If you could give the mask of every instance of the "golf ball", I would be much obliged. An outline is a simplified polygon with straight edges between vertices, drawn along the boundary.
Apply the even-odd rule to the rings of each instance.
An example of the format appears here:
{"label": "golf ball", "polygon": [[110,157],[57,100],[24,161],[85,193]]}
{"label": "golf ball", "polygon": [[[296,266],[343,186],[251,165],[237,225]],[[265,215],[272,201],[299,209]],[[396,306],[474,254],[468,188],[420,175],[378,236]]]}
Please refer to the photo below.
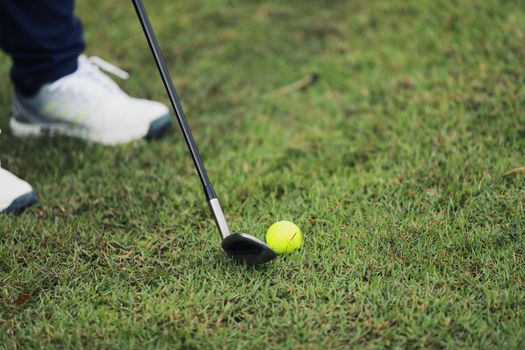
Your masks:
{"label": "golf ball", "polygon": [[302,245],[302,234],[299,228],[293,223],[289,221],[279,221],[270,226],[267,232],[266,237],[266,241],[269,247],[273,249],[277,254],[290,253],[295,250],[300,248]]}

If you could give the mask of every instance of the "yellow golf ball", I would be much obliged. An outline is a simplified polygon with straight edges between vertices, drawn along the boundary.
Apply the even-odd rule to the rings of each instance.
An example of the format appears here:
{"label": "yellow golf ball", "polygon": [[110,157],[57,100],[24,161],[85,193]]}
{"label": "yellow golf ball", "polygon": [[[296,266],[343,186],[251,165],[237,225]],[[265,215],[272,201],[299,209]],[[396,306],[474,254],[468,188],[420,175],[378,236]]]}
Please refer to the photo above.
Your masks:
{"label": "yellow golf ball", "polygon": [[295,250],[300,248],[302,245],[302,234],[299,228],[293,223],[289,221],[279,221],[270,226],[267,232],[266,237],[266,241],[269,247],[273,249],[277,254],[290,253]]}

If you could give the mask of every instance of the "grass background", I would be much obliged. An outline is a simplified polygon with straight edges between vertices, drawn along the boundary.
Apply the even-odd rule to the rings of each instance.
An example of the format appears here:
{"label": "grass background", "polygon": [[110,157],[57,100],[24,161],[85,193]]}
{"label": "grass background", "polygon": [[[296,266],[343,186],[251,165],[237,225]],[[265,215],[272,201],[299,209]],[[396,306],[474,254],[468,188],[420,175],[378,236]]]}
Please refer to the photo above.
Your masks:
{"label": "grass background", "polygon": [[[7,79],[0,81],[0,154],[3,167],[32,182],[42,199],[38,206],[19,217],[0,217],[0,347],[5,348],[274,348],[525,348],[525,236],[525,172],[505,173],[525,164],[525,4],[520,1],[386,1],[238,1],[216,0],[178,1],[145,1],[204,158],[232,228],[262,237],[271,222],[290,218],[304,230],[305,248],[259,269],[233,265],[223,254],[199,184],[178,128],[160,141],[109,148],[64,138],[15,140],[8,131],[10,85]],[[168,102],[130,2],[78,0],[77,12],[85,24],[88,54],[97,54],[131,72],[131,79],[120,84],[131,94]],[[264,95],[312,73],[320,74],[319,82],[305,90],[269,100]],[[10,59],[2,54],[0,68],[7,78]]]}

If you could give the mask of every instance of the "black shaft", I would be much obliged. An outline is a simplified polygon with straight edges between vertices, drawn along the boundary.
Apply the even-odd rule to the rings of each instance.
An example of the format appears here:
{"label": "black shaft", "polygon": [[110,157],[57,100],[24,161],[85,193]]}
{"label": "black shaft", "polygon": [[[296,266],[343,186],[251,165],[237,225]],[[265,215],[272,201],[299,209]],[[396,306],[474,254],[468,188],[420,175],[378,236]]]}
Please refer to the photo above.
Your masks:
{"label": "black shaft", "polygon": [[195,142],[178,97],[169,72],[165,62],[154,32],[150,22],[142,0],[132,0],[141,24],[154,57],[163,82],[168,94],[188,147],[201,181],[203,185],[206,196],[208,200],[216,198],[212,185],[209,179]]}

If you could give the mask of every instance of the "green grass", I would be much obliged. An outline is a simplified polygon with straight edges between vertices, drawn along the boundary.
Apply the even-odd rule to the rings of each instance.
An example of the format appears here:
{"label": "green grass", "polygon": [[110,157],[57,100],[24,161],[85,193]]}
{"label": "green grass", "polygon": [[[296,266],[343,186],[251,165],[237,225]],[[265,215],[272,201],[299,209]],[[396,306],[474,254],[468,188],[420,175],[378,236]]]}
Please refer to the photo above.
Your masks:
{"label": "green grass", "polygon": [[[146,3],[204,158],[232,228],[262,237],[272,222],[288,218],[303,228],[305,248],[259,269],[233,265],[219,248],[219,238],[207,208],[193,167],[178,127],[160,141],[108,148],[64,138],[16,140],[8,132],[10,86],[6,78],[0,82],[1,165],[33,183],[41,198],[40,204],[20,217],[0,217],[0,348],[231,348],[244,349],[287,348],[448,348],[499,349],[525,348],[525,172],[505,173],[525,164],[525,7],[522,1],[387,1],[231,1],[221,0],[175,1],[151,0]],[[78,13],[85,25],[89,54],[99,55],[130,71],[133,77],[121,85],[132,94],[167,102],[166,96],[131,5],[127,2],[79,0]],[[320,74],[319,82],[304,90],[268,100],[264,95],[312,73]],[[0,57],[1,73],[7,76],[10,62],[5,54]]]}

